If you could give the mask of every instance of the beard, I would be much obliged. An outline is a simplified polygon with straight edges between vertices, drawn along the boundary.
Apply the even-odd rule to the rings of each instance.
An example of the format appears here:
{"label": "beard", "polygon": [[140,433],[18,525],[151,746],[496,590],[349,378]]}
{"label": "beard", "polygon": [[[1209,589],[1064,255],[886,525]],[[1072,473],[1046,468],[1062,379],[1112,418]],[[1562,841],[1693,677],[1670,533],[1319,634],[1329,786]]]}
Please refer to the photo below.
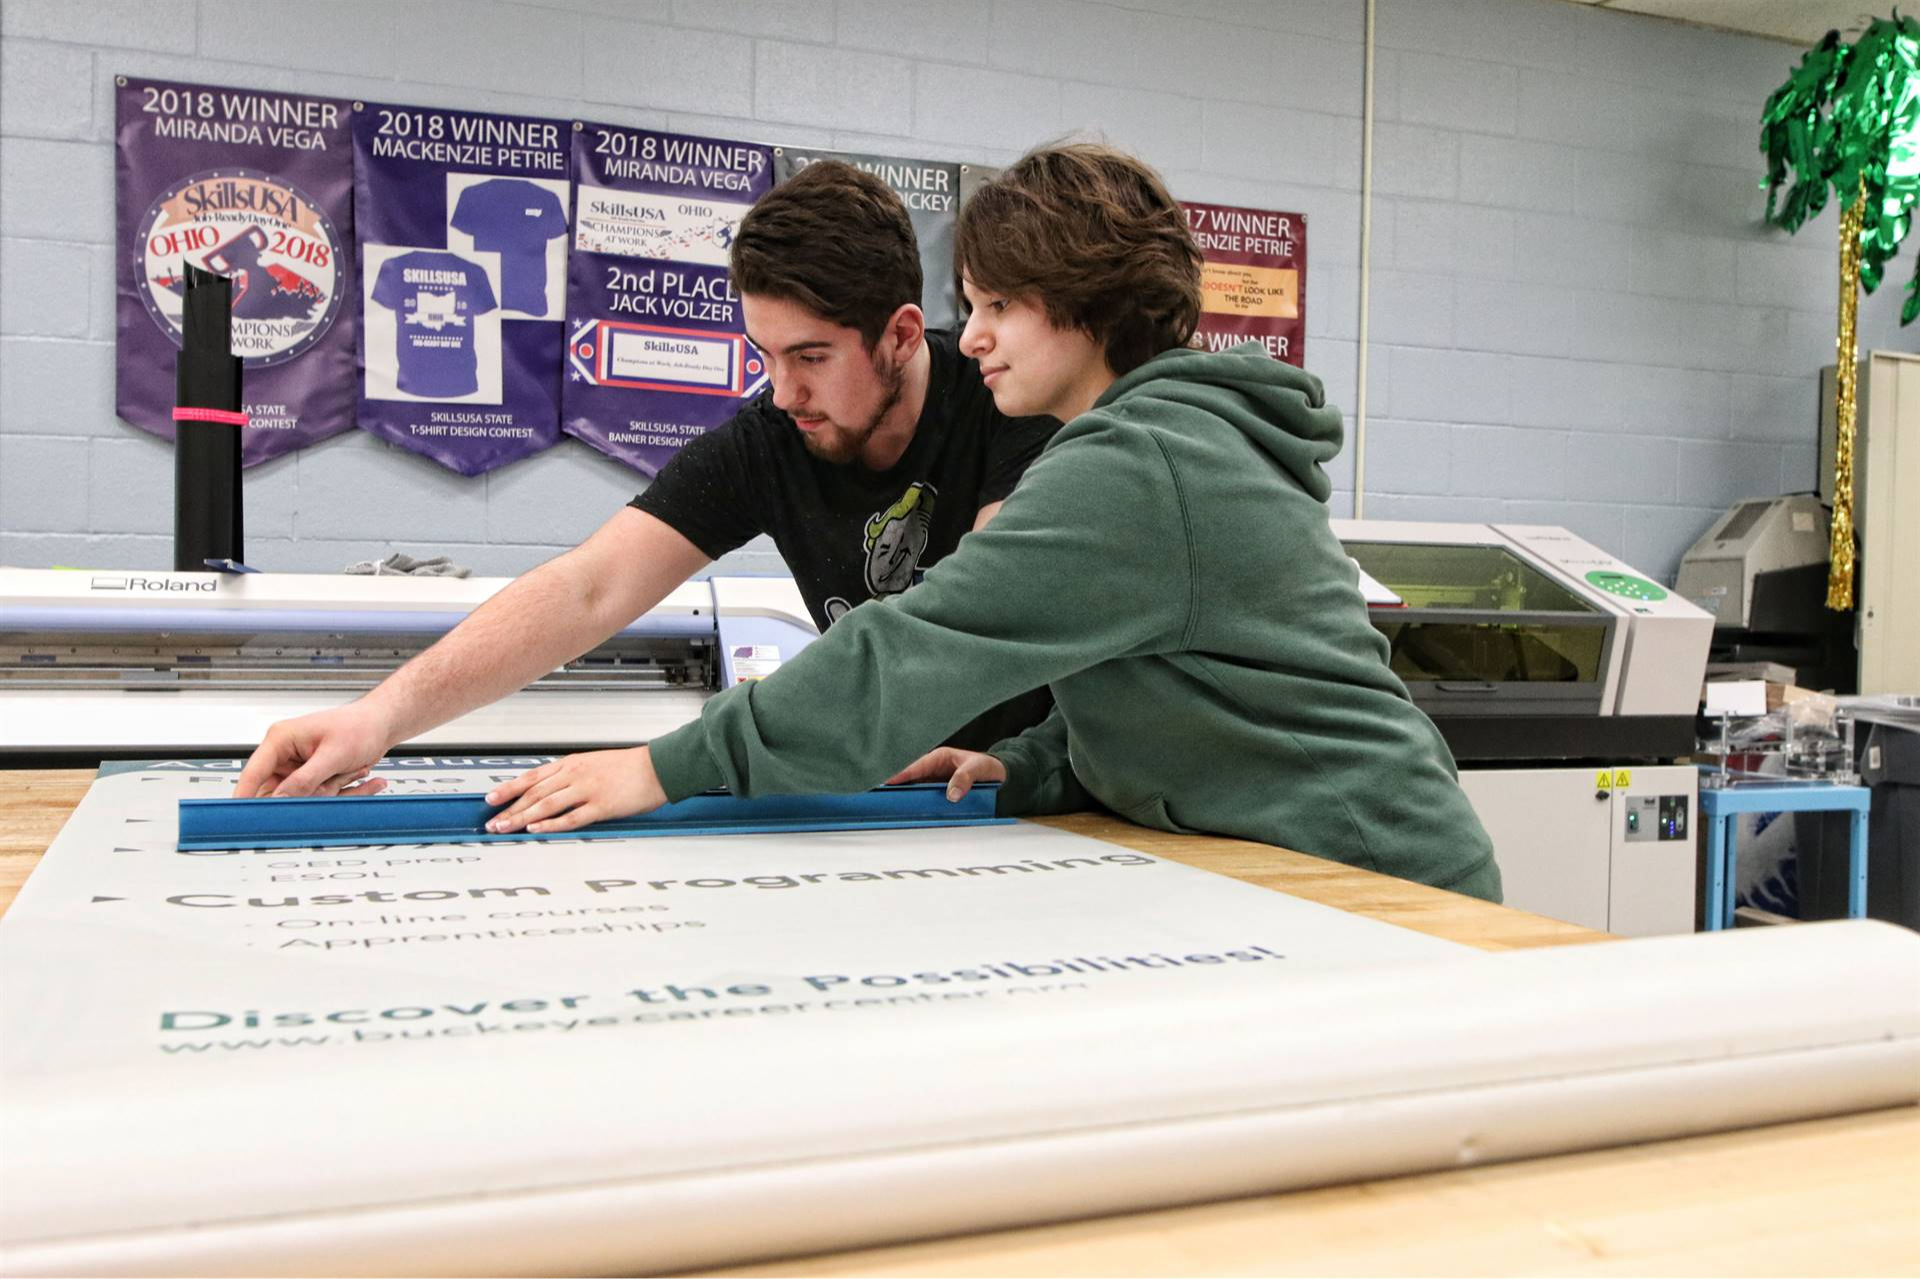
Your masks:
{"label": "beard", "polygon": [[884,388],[881,402],[862,426],[852,427],[834,422],[810,435],[802,433],[801,442],[811,455],[829,463],[846,464],[856,460],[884,420],[901,403],[906,371],[901,364],[884,360],[876,354],[873,368]]}

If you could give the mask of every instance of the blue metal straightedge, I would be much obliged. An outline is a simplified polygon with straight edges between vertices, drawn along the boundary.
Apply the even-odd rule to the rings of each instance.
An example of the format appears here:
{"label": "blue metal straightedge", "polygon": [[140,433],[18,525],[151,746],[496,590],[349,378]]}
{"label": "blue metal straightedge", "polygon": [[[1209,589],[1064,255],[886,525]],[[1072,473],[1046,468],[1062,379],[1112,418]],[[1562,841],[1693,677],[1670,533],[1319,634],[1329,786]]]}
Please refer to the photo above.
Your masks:
{"label": "blue metal straightedge", "polygon": [[726,794],[703,794],[664,806],[651,813],[593,824],[569,832],[490,834],[484,825],[501,807],[487,805],[480,794],[382,796],[291,799],[216,799],[179,801],[179,849],[183,851],[265,848],[311,848],[351,845],[520,842],[524,841],[1005,825],[1014,819],[994,817],[997,785],[977,785],[957,803],[946,800],[944,783],[887,787],[855,796],[769,796],[743,800]]}

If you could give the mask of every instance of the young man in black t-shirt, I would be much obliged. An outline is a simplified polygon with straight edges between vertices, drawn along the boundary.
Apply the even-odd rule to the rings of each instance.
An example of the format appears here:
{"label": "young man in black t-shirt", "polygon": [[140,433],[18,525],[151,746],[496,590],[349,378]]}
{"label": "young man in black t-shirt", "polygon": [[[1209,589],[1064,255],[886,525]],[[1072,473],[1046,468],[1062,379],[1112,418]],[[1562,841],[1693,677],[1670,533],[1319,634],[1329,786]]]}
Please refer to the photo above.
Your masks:
{"label": "young man in black t-shirt", "polygon": [[[928,329],[923,337],[928,364],[924,405],[896,460],[874,468],[863,458],[829,461],[816,442],[822,427],[804,435],[792,413],[776,405],[792,400],[786,388],[764,395],[719,428],[691,441],[631,505],[673,527],[710,558],[719,558],[763,532],[772,536],[821,630],[858,603],[901,593],[979,523],[979,512],[1002,502],[1058,426],[1052,418],[1002,419],[973,362],[960,355],[952,332]],[[773,340],[755,333],[756,344]]]}
{"label": "young man in black t-shirt", "polygon": [[[973,362],[959,355],[954,335],[924,328],[918,250],[905,208],[880,180],[838,162],[822,160],[770,192],[745,217],[732,247],[732,276],[751,340],[767,362],[772,389],[720,427],[688,443],[650,486],[577,548],[514,580],[436,644],[352,704],[273,725],[240,774],[236,796],[371,793],[383,784],[361,781],[390,747],[518,689],[617,632],[709,562],[759,534],[771,534],[821,628],[860,603],[901,593],[973,529],[984,526],[1059,425],[1051,419],[1005,419],[998,414]],[[956,729],[952,744],[981,750],[1045,718],[1051,700],[1043,688]]]}

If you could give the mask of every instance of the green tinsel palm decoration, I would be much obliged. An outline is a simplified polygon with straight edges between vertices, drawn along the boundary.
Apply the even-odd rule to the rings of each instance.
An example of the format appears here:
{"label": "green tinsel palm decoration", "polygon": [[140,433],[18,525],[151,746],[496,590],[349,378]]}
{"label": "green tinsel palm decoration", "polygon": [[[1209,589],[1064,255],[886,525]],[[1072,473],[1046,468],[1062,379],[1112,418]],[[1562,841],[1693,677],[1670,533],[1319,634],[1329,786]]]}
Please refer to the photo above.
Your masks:
{"label": "green tinsel palm decoration", "polygon": [[[1871,295],[1911,225],[1914,206],[1920,202],[1920,18],[1875,19],[1851,46],[1834,30],[1805,55],[1797,71],[1767,100],[1761,148],[1767,159],[1768,221],[1792,233],[1823,210],[1831,188],[1847,209],[1862,192],[1868,202],[1862,218],[1861,285]],[[1919,263],[1900,312],[1903,326],[1920,316],[1920,267]],[[1783,205],[1778,198],[1790,168],[1794,178]]]}
{"label": "green tinsel palm decoration", "polygon": [[[1856,317],[1859,291],[1874,292],[1912,223],[1914,206],[1920,202],[1920,20],[1895,14],[1891,19],[1875,19],[1851,46],[1831,30],[1766,103],[1761,148],[1767,160],[1767,221],[1793,233],[1825,207],[1830,189],[1838,198],[1841,215],[1840,315],[1837,348],[1836,478],[1828,607],[1851,608],[1853,591],[1852,456],[1855,417]],[[1900,309],[1903,327],[1920,315],[1920,265]],[[1791,169],[1793,178],[1783,203],[1778,199]]]}

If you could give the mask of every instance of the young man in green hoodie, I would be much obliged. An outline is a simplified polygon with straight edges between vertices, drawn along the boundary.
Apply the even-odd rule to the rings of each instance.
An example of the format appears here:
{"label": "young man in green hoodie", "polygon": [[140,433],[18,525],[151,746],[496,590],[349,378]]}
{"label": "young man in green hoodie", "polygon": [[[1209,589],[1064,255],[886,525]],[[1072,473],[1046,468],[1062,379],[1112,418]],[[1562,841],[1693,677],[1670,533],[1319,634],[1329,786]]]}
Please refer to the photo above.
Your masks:
{"label": "young man in green hoodie", "polygon": [[[568,757],[496,789],[494,830],[565,831],[724,785],[736,794],[860,791],[889,779],[951,778],[950,795],[980,780],[1000,781],[999,812],[1033,816],[1098,802],[1145,826],[1258,840],[1498,901],[1501,889],[1490,842],[1459,787],[1449,749],[1388,666],[1386,641],[1369,623],[1354,569],[1329,528],[1325,463],[1339,451],[1343,426],[1316,379],[1249,344],[1216,355],[1185,349],[1199,315],[1200,258],[1180,208],[1149,168],[1110,148],[1074,144],[1031,153],[977,193],[962,212],[955,248],[972,314],[962,341],[1003,414],[1050,414],[1066,422],[987,528],[971,534],[910,593],[853,611],[772,677],[711,698],[698,721],[637,749]],[[980,753],[930,747],[983,708],[1037,684],[1051,685],[1057,707],[1044,723]]]}

